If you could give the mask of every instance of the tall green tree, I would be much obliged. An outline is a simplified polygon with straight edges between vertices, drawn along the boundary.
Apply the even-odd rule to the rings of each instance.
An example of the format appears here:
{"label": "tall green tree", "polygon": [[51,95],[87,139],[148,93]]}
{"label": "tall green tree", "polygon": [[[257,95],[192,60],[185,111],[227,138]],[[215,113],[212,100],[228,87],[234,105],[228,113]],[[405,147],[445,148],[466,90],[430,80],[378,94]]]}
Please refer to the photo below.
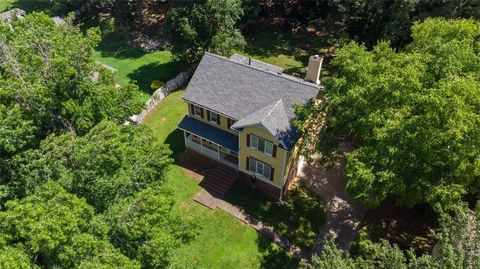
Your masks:
{"label": "tall green tree", "polygon": [[464,18],[480,18],[480,2],[475,0],[460,1],[454,0],[437,0],[423,1],[401,0],[394,1],[362,0],[343,1],[337,0],[328,0],[327,8],[329,16],[337,17],[345,23],[347,30],[351,36],[360,42],[367,44],[367,46],[372,47],[380,40],[388,40],[396,47],[400,47],[406,44],[410,41],[411,28],[415,22],[424,20],[430,17],[442,17],[447,19]]}
{"label": "tall green tree", "polygon": [[[413,27],[412,42],[405,50],[397,52],[384,42],[380,43],[370,52],[364,46],[352,43],[344,47],[332,62],[334,72],[332,77],[324,80],[326,95],[325,109],[327,113],[327,139],[334,140],[346,136],[358,147],[347,155],[348,162],[345,171],[347,190],[358,200],[368,207],[375,207],[388,197],[394,197],[398,203],[410,206],[426,202],[440,210],[452,209],[468,193],[477,194],[480,187],[480,76],[480,23],[472,20],[456,20],[430,19]],[[321,117],[320,111],[313,111],[315,117]]]}
{"label": "tall green tree", "polygon": [[[94,209],[84,200],[66,192],[58,183],[48,182],[37,189],[35,193],[21,200],[12,200],[6,203],[6,210],[0,212],[0,247],[3,246],[0,256],[0,264],[5,265],[5,268],[22,268],[39,266],[63,268],[81,268],[92,263],[110,268],[140,268],[138,263],[130,260],[124,256],[107,241],[102,238],[102,231],[106,228],[100,228],[94,221]],[[94,236],[99,233],[100,237]]]}
{"label": "tall green tree", "polygon": [[459,268],[472,269],[479,268],[480,264],[480,202],[474,211],[470,210],[465,206],[461,206],[457,207],[456,213],[453,217],[447,214],[442,214],[441,221],[441,231],[437,238],[437,243],[434,251],[436,255],[425,254],[417,257],[412,248],[405,252],[401,250],[395,245],[391,245],[385,241],[378,243],[373,243],[370,241],[364,242],[365,247],[360,254],[354,256],[337,249],[332,241],[327,241],[321,253],[312,257],[312,264],[302,266],[308,269],[329,269],[340,268],[344,269],[373,268],[389,268],[422,269],[437,268],[454,269]]}
{"label": "tall green tree", "polygon": [[236,22],[239,21],[243,13],[240,0],[207,0],[200,2],[189,2],[180,6],[173,8],[169,11],[165,22],[163,31],[167,36],[171,45],[171,50],[176,58],[185,63],[194,63],[198,62],[203,53],[207,51],[223,55],[229,55],[236,48],[240,48],[245,45],[245,41],[241,33],[236,27]]}
{"label": "tall green tree", "polygon": [[141,261],[143,268],[164,268],[168,266],[173,251],[183,244],[192,239],[195,234],[195,224],[172,212],[174,201],[171,194],[155,187],[156,188],[148,188],[136,194],[132,197],[126,198],[109,208],[105,214],[105,218],[110,227],[109,235],[111,242],[125,253],[129,257]]}
{"label": "tall green tree", "polygon": [[92,56],[92,50],[98,42],[100,37],[98,29],[90,29],[85,36],[78,27],[72,26],[70,17],[65,24],[56,25],[51,18],[41,12],[28,15],[23,19],[0,25],[0,116],[2,139],[0,139],[0,157],[5,154],[11,154],[33,146],[51,133],[70,131],[80,134],[85,133],[97,123],[105,119],[120,122],[141,109],[143,105],[132,97],[135,86],[131,85],[116,90],[113,75],[95,62]]}
{"label": "tall green tree", "polygon": [[68,191],[82,196],[100,212],[116,201],[131,195],[153,183],[159,184],[171,162],[169,156],[171,152],[168,147],[162,144],[155,139],[148,128],[142,125],[130,126],[119,125],[112,122],[105,121],[100,123],[84,136],[76,136],[71,133],[57,136],[52,136],[43,141],[38,149],[30,150],[15,157],[11,164],[11,180],[8,184],[18,197],[22,197],[32,193],[36,187],[50,180],[57,181]]}

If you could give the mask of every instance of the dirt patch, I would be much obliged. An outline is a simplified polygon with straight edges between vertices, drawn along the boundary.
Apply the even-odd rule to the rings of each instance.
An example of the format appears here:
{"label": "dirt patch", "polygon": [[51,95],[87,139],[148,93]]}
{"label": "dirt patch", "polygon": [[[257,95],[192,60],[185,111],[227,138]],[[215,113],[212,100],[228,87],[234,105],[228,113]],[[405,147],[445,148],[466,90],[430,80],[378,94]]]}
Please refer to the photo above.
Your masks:
{"label": "dirt patch", "polygon": [[203,180],[204,178],[204,176],[203,175],[189,169],[182,167],[181,168],[183,172],[189,177],[199,182]]}
{"label": "dirt patch", "polygon": [[435,232],[438,231],[438,223],[434,214],[421,207],[417,207],[411,208],[395,206],[392,200],[384,203],[377,209],[367,211],[364,221],[362,222],[357,243],[367,239],[377,242],[382,238],[393,244],[397,244],[401,249],[405,250],[412,248],[419,254],[430,253],[435,243],[433,239]]}

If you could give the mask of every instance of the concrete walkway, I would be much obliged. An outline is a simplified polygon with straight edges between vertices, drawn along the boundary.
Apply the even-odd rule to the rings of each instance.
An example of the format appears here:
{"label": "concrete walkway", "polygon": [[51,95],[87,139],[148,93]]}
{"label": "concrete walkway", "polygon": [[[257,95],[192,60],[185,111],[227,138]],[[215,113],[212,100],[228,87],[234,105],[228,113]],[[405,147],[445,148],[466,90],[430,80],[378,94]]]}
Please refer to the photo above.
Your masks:
{"label": "concrete walkway", "polygon": [[[299,175],[299,180],[306,186],[317,192],[320,198],[325,202],[326,208],[326,221],[321,234],[318,239],[313,249],[313,253],[320,253],[326,239],[330,238],[334,240],[338,248],[347,251],[350,249],[352,241],[356,238],[360,224],[365,215],[365,211],[361,205],[355,202],[345,190],[345,183],[343,173],[346,161],[343,156],[332,167],[326,168],[317,160],[310,164],[305,164]],[[340,147],[344,152],[351,151],[352,147],[345,144]]]}

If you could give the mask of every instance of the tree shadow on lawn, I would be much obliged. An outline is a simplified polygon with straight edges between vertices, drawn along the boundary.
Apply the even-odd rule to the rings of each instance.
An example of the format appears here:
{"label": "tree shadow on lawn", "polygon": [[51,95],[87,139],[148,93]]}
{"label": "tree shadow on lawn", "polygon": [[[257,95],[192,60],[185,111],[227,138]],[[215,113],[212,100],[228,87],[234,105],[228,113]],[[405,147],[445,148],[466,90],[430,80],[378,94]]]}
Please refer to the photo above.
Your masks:
{"label": "tree shadow on lawn", "polygon": [[256,219],[273,228],[275,232],[280,234],[292,243],[304,250],[310,250],[314,245],[324,223],[325,219],[325,208],[323,202],[320,201],[312,191],[300,185],[295,185],[284,198],[282,203],[270,201],[258,190],[252,189],[242,182],[237,182],[224,199],[227,201],[239,207],[246,213]]}
{"label": "tree shadow on lawn", "polygon": [[42,11],[49,15],[54,15],[57,11],[58,8],[56,7],[55,2],[49,1],[27,0],[15,0],[17,1],[12,1],[12,2],[9,9],[18,8],[23,10],[27,12],[28,13],[34,12],[38,12]]}
{"label": "tree shadow on lawn", "polygon": [[281,54],[297,56],[306,55],[314,53],[319,53],[319,49],[331,46],[331,40],[306,33],[298,34],[290,32],[284,31],[277,27],[266,27],[247,37],[246,40],[248,45],[245,47],[244,51],[251,55],[255,56],[266,57],[277,56]]}
{"label": "tree shadow on lawn", "polygon": [[184,135],[183,131],[179,129],[176,129],[168,135],[164,143],[169,145],[169,147],[172,152],[172,153],[169,157],[173,158],[175,163],[178,164],[181,155],[185,150],[184,139]]}
{"label": "tree shadow on lawn", "polygon": [[131,47],[124,36],[118,33],[108,34],[103,36],[101,40],[96,49],[101,52],[101,57],[111,57],[119,59],[130,59],[128,58],[134,59],[139,58],[146,54],[146,52],[138,48]]}
{"label": "tree shadow on lawn", "polygon": [[178,62],[171,61],[166,63],[152,63],[144,65],[138,68],[126,76],[133,81],[136,81],[136,85],[138,85],[140,90],[150,95],[153,91],[151,88],[151,84],[153,80],[159,80],[165,82],[175,77],[180,70]]}
{"label": "tree shadow on lawn", "polygon": [[278,247],[274,248],[272,242],[267,238],[259,234],[257,240],[258,247],[259,251],[262,255],[261,268],[270,269],[287,268],[285,269],[294,268],[298,268],[299,260],[291,256],[285,252],[282,248]]}

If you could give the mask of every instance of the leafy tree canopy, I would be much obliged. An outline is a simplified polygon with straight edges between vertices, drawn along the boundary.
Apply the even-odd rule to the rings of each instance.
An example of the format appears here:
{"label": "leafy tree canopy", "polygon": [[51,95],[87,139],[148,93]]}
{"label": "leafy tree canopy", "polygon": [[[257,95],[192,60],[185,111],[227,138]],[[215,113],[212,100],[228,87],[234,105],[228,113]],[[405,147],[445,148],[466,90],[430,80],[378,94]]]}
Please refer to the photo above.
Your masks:
{"label": "leafy tree canopy", "polygon": [[159,183],[171,162],[169,157],[170,149],[156,140],[146,126],[125,126],[106,121],[100,123],[84,136],[77,137],[70,133],[58,136],[52,136],[42,142],[38,149],[30,150],[13,158],[11,167],[12,175],[9,183],[12,189],[20,197],[33,192],[36,187],[47,181],[52,180],[61,184],[66,190],[86,198],[88,202],[98,210],[102,211],[109,205],[144,188],[153,182]]}
{"label": "leafy tree canopy", "polygon": [[239,48],[245,45],[245,41],[239,30],[235,28],[236,23],[243,14],[240,0],[207,0],[201,3],[195,2],[188,2],[188,4],[173,8],[168,12],[163,31],[168,37],[171,44],[171,50],[175,57],[185,63],[194,63],[198,61],[205,51],[210,51],[217,54],[230,55],[234,48]]}
{"label": "leafy tree canopy", "polygon": [[[374,207],[389,196],[395,197],[398,203],[410,206],[420,203],[427,202],[439,209],[451,209],[465,194],[478,192],[480,185],[480,72],[480,23],[473,20],[429,19],[413,26],[413,42],[403,51],[397,52],[384,42],[380,43],[370,52],[364,46],[352,43],[344,47],[332,62],[334,72],[333,77],[325,80],[328,137],[333,140],[346,136],[357,145],[357,149],[347,155],[348,162],[345,172],[348,190],[360,201],[368,207]],[[311,109],[319,118],[322,110]]]}
{"label": "leafy tree canopy", "polygon": [[174,250],[184,243],[188,242],[195,234],[196,229],[194,223],[188,221],[182,217],[171,212],[174,202],[172,195],[157,188],[147,188],[131,197],[124,199],[115,205],[108,209],[105,215],[106,222],[110,224],[110,240],[115,246],[119,248],[131,258],[139,260],[145,268],[165,268],[168,264]]}
{"label": "leafy tree canopy", "polygon": [[35,193],[20,200],[12,200],[6,203],[6,210],[0,212],[0,241],[10,246],[4,246],[0,255],[0,263],[8,268],[19,268],[34,267],[34,265],[55,266],[59,268],[86,268],[93,263],[110,268],[140,268],[137,263],[126,258],[107,241],[93,235],[99,232],[92,220],[94,216],[94,209],[84,200],[66,192],[61,186],[54,182],[48,182],[37,189]]}
{"label": "leafy tree canopy", "polygon": [[420,256],[416,256],[412,248],[405,253],[395,245],[391,245],[385,241],[378,243],[373,243],[370,241],[363,242],[364,247],[360,254],[356,256],[350,255],[337,249],[332,241],[327,241],[322,251],[319,256],[314,255],[312,259],[312,264],[308,265],[304,265],[304,268],[311,269],[334,269],[339,268],[346,269],[379,268],[406,268],[404,269],[444,268],[448,269],[461,268],[470,269],[479,268],[480,264],[480,202],[474,212],[464,207],[457,207],[457,214],[453,217],[443,214],[441,225],[441,232],[438,236],[438,241],[434,251],[436,255],[432,256],[427,254]]}
{"label": "leafy tree canopy", "polygon": [[70,22],[58,26],[44,13],[33,13],[20,20],[0,25],[0,121],[1,125],[0,132],[0,157],[8,157],[26,148],[34,146],[37,142],[53,132],[73,131],[79,134],[85,133],[97,123],[104,119],[120,121],[142,108],[142,104],[132,98],[133,85],[116,90],[112,74],[94,62],[91,49],[99,42],[99,29],[90,29],[85,36],[77,27],[72,26]]}

